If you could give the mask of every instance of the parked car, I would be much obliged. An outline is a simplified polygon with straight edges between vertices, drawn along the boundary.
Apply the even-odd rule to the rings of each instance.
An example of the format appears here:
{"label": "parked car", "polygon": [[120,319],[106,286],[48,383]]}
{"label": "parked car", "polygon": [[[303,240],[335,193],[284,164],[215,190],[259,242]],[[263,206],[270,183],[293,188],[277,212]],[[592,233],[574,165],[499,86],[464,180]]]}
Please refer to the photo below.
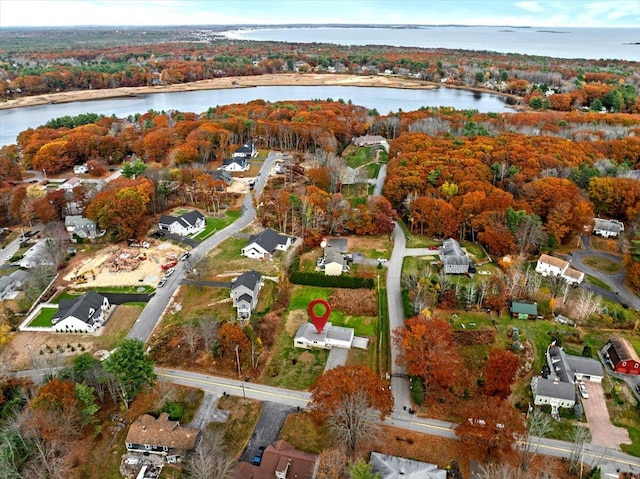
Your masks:
{"label": "parked car", "polygon": [[169,268],[165,273],[165,278],[167,278],[171,276],[175,271],[175,268]]}
{"label": "parked car", "polygon": [[264,446],[260,446],[257,452],[252,461],[253,465],[258,466],[261,464],[262,457],[264,452],[265,448]]}
{"label": "parked car", "polygon": [[191,253],[187,251],[186,251],[179,257],[180,261],[184,261],[190,257],[191,255]]}
{"label": "parked car", "polygon": [[636,390],[639,394],[640,392],[640,384],[637,384],[635,387]]}
{"label": "parked car", "polygon": [[166,283],[167,282],[167,278],[162,278],[157,285],[158,289],[159,288],[163,287]]}
{"label": "parked car", "polygon": [[377,258],[377,262],[381,264],[384,264],[388,262],[388,259],[384,258]]}
{"label": "parked car", "polygon": [[588,399],[589,396],[587,391],[585,385],[581,383],[579,383],[578,386],[579,391],[582,398],[587,399]]}

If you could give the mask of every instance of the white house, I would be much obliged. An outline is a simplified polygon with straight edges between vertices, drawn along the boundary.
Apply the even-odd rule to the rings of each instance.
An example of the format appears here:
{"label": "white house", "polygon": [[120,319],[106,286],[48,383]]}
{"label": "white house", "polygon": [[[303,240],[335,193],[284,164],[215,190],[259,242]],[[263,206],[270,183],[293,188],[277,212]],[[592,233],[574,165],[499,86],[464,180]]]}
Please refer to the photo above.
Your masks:
{"label": "white house", "polygon": [[27,272],[23,270],[17,270],[10,274],[11,275],[0,276],[0,300],[8,299],[12,299],[18,294],[16,290],[17,290],[23,286],[28,276]]}
{"label": "white house", "polygon": [[88,168],[87,164],[83,164],[81,165],[75,165],[73,168],[74,175],[75,174],[85,174],[88,172]]}
{"label": "white house", "polygon": [[571,284],[580,284],[584,279],[584,273],[581,272],[569,267],[570,263],[561,259],[543,253],[538,260],[536,266],[535,271],[544,276],[560,276],[567,282]]}
{"label": "white house", "polygon": [[244,256],[255,259],[260,259],[260,260],[271,257],[274,254],[276,250],[286,251],[292,244],[292,237],[280,234],[271,228],[267,228],[259,234],[250,236],[248,243],[241,251]]}
{"label": "white house", "polygon": [[354,329],[336,326],[333,326],[331,322],[326,323],[322,331],[318,333],[316,327],[311,323],[308,322],[301,325],[297,331],[294,340],[294,347],[309,349],[315,348],[330,349],[334,347],[350,349],[352,345],[354,337]]}
{"label": "white house", "polygon": [[610,220],[595,218],[594,221],[594,225],[593,234],[602,236],[606,238],[611,237],[618,237],[620,233],[624,231],[624,224],[617,220]]}
{"label": "white house", "polygon": [[249,170],[250,166],[246,157],[235,157],[223,160],[223,169],[227,172],[243,172]]}
{"label": "white house", "polygon": [[67,180],[61,184],[58,188],[66,191],[70,191],[74,189],[76,186],[80,186],[81,184],[81,180],[77,177],[72,177]]}
{"label": "white house", "polygon": [[182,236],[192,235],[200,232],[205,229],[206,223],[204,215],[195,209],[178,217],[167,215],[162,215],[159,222],[158,229]]}
{"label": "white house", "polygon": [[547,377],[533,377],[531,385],[535,405],[551,405],[552,413],[556,414],[559,407],[571,408],[575,404],[576,392],[576,381],[588,381],[600,383],[604,376],[604,370],[600,362],[594,359],[579,356],[567,355],[561,347],[557,346],[554,341],[547,349],[545,369],[548,373]]}
{"label": "white house", "polygon": [[231,296],[233,301],[233,305],[237,310],[237,319],[241,321],[249,319],[257,304],[259,292],[262,285],[262,278],[261,274],[253,270],[243,273],[232,281]]}
{"label": "white house", "polygon": [[258,152],[253,144],[249,142],[237,148],[232,155],[233,158],[255,158],[258,154]]}
{"label": "white house", "polygon": [[72,235],[74,234],[81,238],[96,238],[104,235],[106,231],[102,230],[98,230],[95,222],[79,215],[70,215],[65,217],[65,226],[68,232]]}
{"label": "white house", "polygon": [[447,479],[447,470],[439,469],[437,465],[418,461],[397,456],[388,455],[377,452],[372,452],[369,461],[372,467],[372,473],[377,473],[381,479],[396,479],[400,478],[413,479]]}
{"label": "white house", "polygon": [[107,298],[90,290],[79,298],[60,301],[59,308],[52,320],[52,326],[55,331],[60,332],[93,332],[104,324],[106,311],[109,307],[109,302]]}

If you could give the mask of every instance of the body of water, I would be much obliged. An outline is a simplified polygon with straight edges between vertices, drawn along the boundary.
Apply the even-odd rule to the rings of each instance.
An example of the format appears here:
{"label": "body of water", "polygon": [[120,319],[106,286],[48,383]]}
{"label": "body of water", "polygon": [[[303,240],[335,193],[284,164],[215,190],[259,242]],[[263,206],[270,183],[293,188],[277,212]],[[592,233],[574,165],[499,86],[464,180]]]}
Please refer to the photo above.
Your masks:
{"label": "body of water", "polygon": [[0,110],[0,146],[15,143],[18,134],[29,128],[35,128],[52,119],[68,115],[73,116],[89,112],[122,118],[137,113],[143,113],[150,110],[163,111],[175,110],[200,113],[204,112],[211,107],[239,103],[245,103],[258,99],[273,102],[291,100],[332,99],[337,102],[340,98],[346,102],[351,100],[354,104],[377,110],[381,114],[400,111],[414,111],[423,106],[449,106],[458,109],[473,109],[483,112],[504,112],[507,107],[507,98],[496,95],[445,88],[430,90],[415,90],[368,87],[320,86],[276,86],[149,94],[142,96],[91,101],[55,104]]}
{"label": "body of water", "polygon": [[342,45],[381,45],[490,51],[502,53],[515,53],[564,58],[612,59],[640,61],[640,28],[542,28],[463,26],[423,26],[394,28],[350,27],[260,28],[227,32],[228,37],[248,40],[271,41],[302,43],[330,43]]}

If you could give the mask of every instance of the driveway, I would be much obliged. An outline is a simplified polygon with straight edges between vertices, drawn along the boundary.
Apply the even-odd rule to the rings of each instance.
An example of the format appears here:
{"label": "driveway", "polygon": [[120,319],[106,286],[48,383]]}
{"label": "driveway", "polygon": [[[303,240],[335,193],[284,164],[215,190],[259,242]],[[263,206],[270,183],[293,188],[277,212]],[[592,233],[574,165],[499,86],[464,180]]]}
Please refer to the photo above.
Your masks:
{"label": "driveway", "polygon": [[290,406],[268,401],[264,401],[261,415],[255,427],[252,435],[239,460],[251,463],[260,446],[267,446],[277,440],[287,415],[297,410],[297,409]]}
{"label": "driveway", "polygon": [[589,397],[588,399],[582,399],[582,402],[592,438],[591,444],[610,448],[620,450],[620,444],[632,444],[628,432],[623,428],[614,426],[611,422],[604,396],[604,391],[601,384],[585,380],[584,384],[587,390]]}
{"label": "driveway", "polygon": [[186,426],[197,428],[203,430],[211,422],[226,422],[228,415],[228,411],[224,411],[218,408],[217,405],[220,398],[220,394],[210,393],[206,393],[203,398],[196,412],[192,421]]}

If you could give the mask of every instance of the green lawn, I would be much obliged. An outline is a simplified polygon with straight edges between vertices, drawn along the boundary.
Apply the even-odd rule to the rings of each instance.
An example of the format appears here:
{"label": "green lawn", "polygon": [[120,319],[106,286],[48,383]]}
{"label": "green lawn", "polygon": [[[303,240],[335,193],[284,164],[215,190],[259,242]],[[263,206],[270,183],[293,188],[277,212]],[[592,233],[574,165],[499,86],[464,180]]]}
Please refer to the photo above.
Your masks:
{"label": "green lawn", "polygon": [[594,277],[590,275],[585,275],[587,282],[608,291],[612,291],[611,290],[610,286],[605,283],[597,278]]}
{"label": "green lawn", "polygon": [[589,255],[585,257],[582,260],[584,264],[596,270],[606,274],[613,274],[619,271],[621,266],[619,262],[613,261],[607,258],[593,255]]}
{"label": "green lawn", "polygon": [[410,233],[408,228],[406,224],[399,218],[398,223],[404,232],[407,239],[407,243],[406,244],[407,248],[424,248],[432,246],[440,246],[443,242],[434,240],[418,234],[414,234]]}
{"label": "green lawn", "polygon": [[368,165],[367,164],[368,176],[370,178],[377,178],[380,168],[380,164],[378,163],[372,163]]}
{"label": "green lawn", "polygon": [[[349,167],[354,168],[370,163],[375,161],[376,155],[374,147],[358,147],[354,145],[349,145],[343,152],[342,156],[346,161]],[[380,147],[375,147],[375,149],[382,148]]]}
{"label": "green lawn", "polygon": [[57,308],[45,308],[43,307],[40,312],[31,322],[28,326],[33,327],[40,327],[47,328],[52,326],[51,322],[58,310]]}
{"label": "green lawn", "polygon": [[225,212],[224,217],[220,218],[206,218],[206,224],[205,229],[193,238],[201,241],[206,239],[212,235],[216,232],[221,230],[237,220],[241,215],[241,211],[235,210]]}

